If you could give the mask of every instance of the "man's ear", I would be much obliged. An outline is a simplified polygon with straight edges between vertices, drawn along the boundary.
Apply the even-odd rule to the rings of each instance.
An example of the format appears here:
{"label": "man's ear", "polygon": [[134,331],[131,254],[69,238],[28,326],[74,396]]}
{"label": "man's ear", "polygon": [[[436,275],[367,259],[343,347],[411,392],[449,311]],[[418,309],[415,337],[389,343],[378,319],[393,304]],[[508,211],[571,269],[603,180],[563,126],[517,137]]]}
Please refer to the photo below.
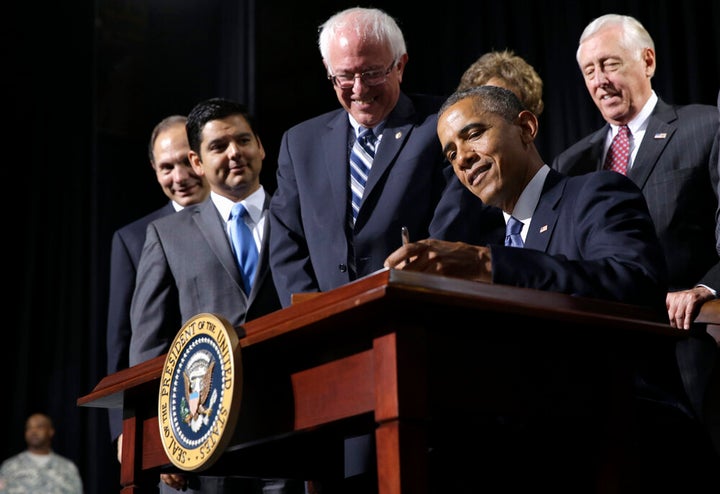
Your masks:
{"label": "man's ear", "polygon": [[536,137],[538,129],[538,120],[534,113],[528,110],[522,110],[516,120],[516,122],[522,130],[523,142],[526,143],[533,142]]}
{"label": "man's ear", "polygon": [[188,158],[192,167],[194,172],[199,176],[204,176],[204,171],[200,157],[195,151],[191,150],[188,153]]}
{"label": "man's ear", "polygon": [[645,64],[646,68],[646,75],[648,78],[652,78],[655,72],[656,66],[655,51],[651,48],[645,48],[642,54],[642,58]]}
{"label": "man's ear", "polygon": [[402,56],[396,61],[396,67],[399,73],[399,81],[402,82],[405,67],[409,59],[409,55],[407,53]]}

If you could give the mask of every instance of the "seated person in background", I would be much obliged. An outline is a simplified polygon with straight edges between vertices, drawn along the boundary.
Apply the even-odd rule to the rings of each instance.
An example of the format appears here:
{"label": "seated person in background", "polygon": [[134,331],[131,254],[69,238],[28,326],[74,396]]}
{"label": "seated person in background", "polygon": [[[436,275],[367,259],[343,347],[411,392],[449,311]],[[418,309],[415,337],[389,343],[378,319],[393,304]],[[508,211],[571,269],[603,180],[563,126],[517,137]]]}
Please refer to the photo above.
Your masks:
{"label": "seated person in background", "polygon": [[55,453],[52,449],[52,441],[55,431],[51,418],[43,413],[36,413],[29,416],[26,422],[25,431],[26,450],[4,461],[0,466],[0,493],[28,494],[32,493],[57,494],[83,494],[82,480],[76,465],[69,459]]}

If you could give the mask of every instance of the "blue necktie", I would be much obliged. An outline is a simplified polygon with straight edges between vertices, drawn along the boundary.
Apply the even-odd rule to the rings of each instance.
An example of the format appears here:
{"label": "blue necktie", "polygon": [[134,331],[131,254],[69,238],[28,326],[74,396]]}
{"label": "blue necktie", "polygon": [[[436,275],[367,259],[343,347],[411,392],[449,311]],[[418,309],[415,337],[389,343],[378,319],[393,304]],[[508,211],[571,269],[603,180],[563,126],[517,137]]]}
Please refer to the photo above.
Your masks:
{"label": "blue necktie", "polygon": [[352,224],[354,225],[363,195],[365,186],[375,154],[377,139],[372,130],[360,126],[358,129],[358,136],[352,148],[350,158],[350,177],[352,220]]}
{"label": "blue necktie", "polygon": [[507,222],[506,229],[505,246],[517,247],[524,248],[524,243],[522,239],[521,234],[523,223],[516,219],[515,217],[511,216]]}
{"label": "blue necktie", "polygon": [[245,222],[244,217],[247,213],[246,209],[241,203],[237,203],[232,208],[230,217],[229,226],[231,241],[238,265],[243,278],[245,293],[249,294],[251,290],[258,261],[258,251],[252,233]]}

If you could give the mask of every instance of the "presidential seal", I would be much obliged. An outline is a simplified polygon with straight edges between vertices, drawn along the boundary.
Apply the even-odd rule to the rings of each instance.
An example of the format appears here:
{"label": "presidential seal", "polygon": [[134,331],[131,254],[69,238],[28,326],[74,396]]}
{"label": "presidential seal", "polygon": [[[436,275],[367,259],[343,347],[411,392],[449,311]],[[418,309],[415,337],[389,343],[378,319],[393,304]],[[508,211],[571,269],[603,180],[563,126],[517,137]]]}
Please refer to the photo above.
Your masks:
{"label": "presidential seal", "polygon": [[201,471],[211,466],[223,453],[233,435],[240,407],[242,380],[240,349],[237,333],[230,323],[221,316],[202,312],[187,321],[177,334],[167,354],[160,383],[158,406],[158,420],[163,447],[168,457],[175,466],[186,471]]}

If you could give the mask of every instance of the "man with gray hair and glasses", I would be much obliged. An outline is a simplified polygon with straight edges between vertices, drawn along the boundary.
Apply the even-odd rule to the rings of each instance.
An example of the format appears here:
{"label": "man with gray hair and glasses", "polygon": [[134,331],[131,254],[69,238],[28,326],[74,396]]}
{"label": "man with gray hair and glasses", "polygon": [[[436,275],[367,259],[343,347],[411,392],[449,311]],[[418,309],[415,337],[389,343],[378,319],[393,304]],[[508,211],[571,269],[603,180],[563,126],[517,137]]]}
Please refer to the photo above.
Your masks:
{"label": "man with gray hair and glasses", "polygon": [[[406,226],[412,238],[425,238],[436,206],[446,182],[443,172],[445,165],[435,131],[437,110],[442,102],[441,98],[413,96],[403,93],[401,87],[408,57],[403,34],[394,19],[381,10],[370,8],[350,8],[332,16],[321,26],[318,43],[327,77],[341,107],[298,124],[283,133],[278,160],[277,189],[270,204],[270,264],[281,304],[288,306],[294,293],[321,292],[333,289],[383,268],[385,257],[401,245],[401,227]],[[357,483],[357,492],[372,492],[374,476],[354,475],[375,470],[370,436],[346,440],[345,475],[348,481],[336,490],[344,494],[356,492],[348,483]],[[323,493],[330,493],[329,484],[325,483]]]}

